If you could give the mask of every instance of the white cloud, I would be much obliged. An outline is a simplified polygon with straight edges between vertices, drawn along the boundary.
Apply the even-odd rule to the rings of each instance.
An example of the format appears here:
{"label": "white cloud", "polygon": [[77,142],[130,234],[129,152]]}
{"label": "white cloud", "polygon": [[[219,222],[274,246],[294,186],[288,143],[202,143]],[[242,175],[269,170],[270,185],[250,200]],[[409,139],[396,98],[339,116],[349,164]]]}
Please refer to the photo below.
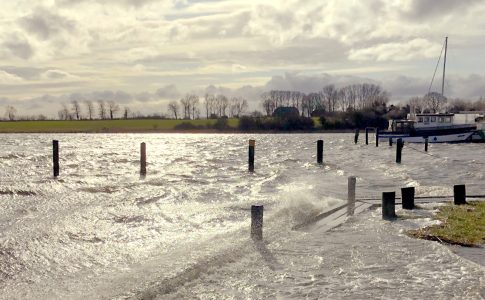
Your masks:
{"label": "white cloud", "polygon": [[14,74],[9,73],[3,70],[0,70],[0,84],[9,84],[22,82],[23,80],[22,78]]}
{"label": "white cloud", "polygon": [[79,77],[71,74],[67,72],[60,70],[53,69],[43,72],[40,76],[40,78],[44,80],[68,80],[79,79]]}

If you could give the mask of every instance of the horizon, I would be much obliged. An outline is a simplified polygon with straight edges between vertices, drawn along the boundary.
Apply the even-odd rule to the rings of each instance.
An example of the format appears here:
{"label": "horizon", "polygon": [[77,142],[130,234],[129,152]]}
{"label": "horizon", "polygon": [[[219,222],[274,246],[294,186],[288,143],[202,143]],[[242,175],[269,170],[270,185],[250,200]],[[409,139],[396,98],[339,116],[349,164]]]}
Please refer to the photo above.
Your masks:
{"label": "horizon", "polygon": [[[63,103],[69,105],[71,100],[112,100],[135,111],[165,113],[169,102],[180,98],[188,92],[202,96],[206,91],[247,98],[250,110],[261,109],[260,93],[271,90],[295,90],[307,93],[321,90],[327,84],[342,85],[367,82],[379,84],[390,93],[390,103],[397,103],[427,93],[445,36],[449,37],[448,59],[446,68],[445,95],[451,98],[475,100],[485,95],[484,57],[479,54],[485,43],[485,22],[480,17],[485,11],[485,3],[473,0],[460,2],[446,1],[437,6],[434,1],[372,1],[348,3],[334,0],[318,4],[295,1],[260,5],[255,1],[163,1],[141,0],[107,1],[103,5],[93,0],[43,0],[34,5],[25,0],[17,0],[4,4],[0,42],[4,46],[0,53],[0,105],[2,113],[7,105],[15,106],[19,115],[45,114],[49,117],[56,116]],[[432,91],[441,91],[441,75],[438,71]]]}

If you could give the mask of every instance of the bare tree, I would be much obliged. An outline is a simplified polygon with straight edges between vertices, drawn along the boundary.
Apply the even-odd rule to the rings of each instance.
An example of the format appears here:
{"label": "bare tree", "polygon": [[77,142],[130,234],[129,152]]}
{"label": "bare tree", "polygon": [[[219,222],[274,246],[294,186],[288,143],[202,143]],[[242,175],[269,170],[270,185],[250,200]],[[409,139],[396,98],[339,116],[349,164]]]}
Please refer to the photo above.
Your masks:
{"label": "bare tree", "polygon": [[86,99],[85,104],[87,111],[89,119],[90,120],[92,120],[94,113],[94,106],[92,101],[88,100],[87,101]]}
{"label": "bare tree", "polygon": [[331,112],[335,111],[335,107],[337,102],[338,96],[338,91],[332,83],[331,85],[327,85],[323,87],[322,94],[322,98],[323,102],[322,103],[327,111]]}
{"label": "bare tree", "polygon": [[204,105],[206,112],[206,118],[209,119],[210,117],[214,112],[215,103],[215,99],[214,95],[210,94],[205,94],[204,99]]}
{"label": "bare tree", "polygon": [[76,118],[78,120],[80,120],[81,108],[79,102],[76,100],[72,100],[71,102],[71,106],[73,114]]}
{"label": "bare tree", "polygon": [[6,107],[6,110],[5,115],[10,121],[14,121],[16,116],[17,110],[12,106],[10,105]]}
{"label": "bare tree", "polygon": [[62,104],[62,106],[61,110],[58,111],[58,115],[60,120],[67,120],[72,119],[72,117],[66,105],[64,104]]}
{"label": "bare tree", "polygon": [[199,101],[199,97],[196,95],[190,95],[189,99],[192,112],[192,119],[194,119],[199,118],[200,112],[198,107]]}
{"label": "bare tree", "polygon": [[100,119],[106,119],[106,105],[104,101],[102,100],[98,100],[98,111]]}
{"label": "bare tree", "polygon": [[227,116],[226,115],[226,111],[229,104],[228,98],[225,96],[221,94],[216,96],[216,101],[218,109],[218,113],[219,117]]}
{"label": "bare tree", "polygon": [[130,110],[126,105],[123,110],[123,117],[124,119],[128,119],[130,111]]}
{"label": "bare tree", "polygon": [[117,104],[112,100],[108,102],[108,108],[110,116],[110,119],[113,120],[114,118],[115,112],[116,114],[119,110],[119,105]]}
{"label": "bare tree", "polygon": [[247,108],[248,107],[247,100],[241,97],[233,97],[231,100],[230,109],[229,109],[231,117],[239,117]]}
{"label": "bare tree", "polygon": [[439,111],[443,108],[447,101],[446,97],[445,97],[441,94],[436,92],[432,92],[425,95],[424,100],[425,103],[427,108],[434,113],[441,112]]}
{"label": "bare tree", "polygon": [[413,97],[408,100],[408,103],[410,107],[410,112],[413,113],[422,113],[424,110],[424,99],[420,97]]}
{"label": "bare tree", "polygon": [[178,115],[179,109],[180,108],[177,102],[175,101],[171,101],[168,105],[168,111],[173,115],[175,119],[178,119]]}

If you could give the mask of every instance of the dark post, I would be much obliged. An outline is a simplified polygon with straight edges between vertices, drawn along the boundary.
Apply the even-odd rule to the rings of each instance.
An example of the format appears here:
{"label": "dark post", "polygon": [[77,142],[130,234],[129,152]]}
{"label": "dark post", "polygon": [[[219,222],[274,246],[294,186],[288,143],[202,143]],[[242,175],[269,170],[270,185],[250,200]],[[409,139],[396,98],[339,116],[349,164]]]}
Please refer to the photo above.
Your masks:
{"label": "dark post", "polygon": [[140,153],[141,157],[140,162],[140,174],[143,176],[147,175],[146,174],[146,145],[143,141],[140,146]]}
{"label": "dark post", "polygon": [[376,147],[380,146],[379,145],[379,128],[376,127],[375,129]]}
{"label": "dark post", "polygon": [[389,137],[389,146],[393,147],[391,146],[393,146],[393,142],[392,137]]}
{"label": "dark post", "polygon": [[403,144],[402,140],[400,137],[398,140],[397,138],[396,153],[396,163],[401,163],[402,152]]}
{"label": "dark post", "polygon": [[323,151],[324,141],[322,140],[318,140],[317,143],[317,163],[319,164],[323,164]]}
{"label": "dark post", "polygon": [[355,176],[351,176],[349,177],[348,178],[348,198],[347,213],[348,215],[352,215],[354,214],[355,206],[356,186],[356,178]]}
{"label": "dark post", "polygon": [[414,209],[415,205],[414,204],[415,191],[415,187],[408,187],[404,188],[401,188],[402,202],[402,208],[405,209],[410,209],[408,210]]}
{"label": "dark post", "polygon": [[396,214],[395,213],[395,192],[383,192],[382,195],[382,218],[385,220],[392,220],[397,218]]}
{"label": "dark post", "polygon": [[455,185],[454,188],[454,204],[457,205],[467,204],[466,199],[466,190],[465,185]]}
{"label": "dark post", "polygon": [[367,126],[365,129],[366,144],[367,146],[368,144],[368,135],[369,129]]}
{"label": "dark post", "polygon": [[254,172],[254,165],[255,147],[255,140],[249,140],[248,164],[249,173],[250,172]]}
{"label": "dark post", "polygon": [[59,176],[59,168],[60,170],[59,163],[59,141],[57,140],[53,140],[53,171],[54,177],[55,177]]}
{"label": "dark post", "polygon": [[428,137],[426,137],[425,140],[425,152],[428,152]]}
{"label": "dark post", "polygon": [[359,143],[358,142],[359,136],[359,129],[356,129],[354,139],[355,144]]}
{"label": "dark post", "polygon": [[263,212],[264,208],[261,204],[261,206],[260,206],[255,205],[251,206],[251,238],[255,239],[256,240],[262,240],[263,238],[263,231],[262,233],[263,225]]}

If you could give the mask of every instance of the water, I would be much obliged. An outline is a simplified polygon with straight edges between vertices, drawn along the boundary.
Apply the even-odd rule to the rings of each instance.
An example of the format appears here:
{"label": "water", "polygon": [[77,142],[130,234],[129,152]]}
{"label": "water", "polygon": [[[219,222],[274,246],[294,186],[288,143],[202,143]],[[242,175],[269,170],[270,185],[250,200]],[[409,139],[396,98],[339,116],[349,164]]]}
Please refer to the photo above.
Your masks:
{"label": "water", "polygon": [[[386,223],[379,220],[378,212],[373,211],[354,217],[345,225],[329,233],[319,233],[318,229],[292,232],[291,228],[328,207],[346,200],[348,175],[358,176],[357,198],[378,197],[382,191],[397,191],[404,186],[416,186],[417,195],[452,195],[452,185],[466,183],[468,194],[485,194],[485,144],[452,145],[430,144],[430,155],[422,153],[417,145],[405,145],[402,165],[394,164],[395,148],[355,145],[351,134],[206,135],[190,134],[16,134],[0,136],[0,297],[6,299],[165,298],[327,298],[393,297],[393,293],[413,298],[425,295],[442,295],[446,298],[476,297],[485,286],[483,268],[458,257],[439,244],[407,238],[402,232],[407,222]],[[265,208],[265,243],[255,244],[248,240],[251,204],[263,204]],[[52,138],[60,141],[61,175],[57,180],[52,177]],[[247,141],[256,138],[256,173],[247,173]],[[139,177],[139,149],[141,141],[147,143],[148,176],[144,179]],[[316,165],[316,139],[324,138],[324,166]]]}

